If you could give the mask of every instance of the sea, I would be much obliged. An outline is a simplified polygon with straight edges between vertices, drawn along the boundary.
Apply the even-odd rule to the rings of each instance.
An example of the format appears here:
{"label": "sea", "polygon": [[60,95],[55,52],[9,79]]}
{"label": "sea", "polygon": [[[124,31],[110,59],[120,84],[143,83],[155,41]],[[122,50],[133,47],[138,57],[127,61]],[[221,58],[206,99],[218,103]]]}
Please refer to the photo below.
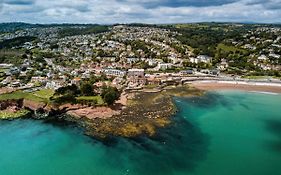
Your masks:
{"label": "sea", "polygon": [[102,140],[83,135],[83,129],[71,124],[56,122],[48,122],[40,120],[22,119],[11,121],[0,121],[0,175],[281,175],[281,95],[272,93],[249,92],[239,91],[211,91],[202,96],[183,98],[177,97],[173,99],[177,107],[177,113],[171,118],[172,122],[168,127],[158,129],[156,135],[152,137],[144,135],[133,138],[111,137]]}

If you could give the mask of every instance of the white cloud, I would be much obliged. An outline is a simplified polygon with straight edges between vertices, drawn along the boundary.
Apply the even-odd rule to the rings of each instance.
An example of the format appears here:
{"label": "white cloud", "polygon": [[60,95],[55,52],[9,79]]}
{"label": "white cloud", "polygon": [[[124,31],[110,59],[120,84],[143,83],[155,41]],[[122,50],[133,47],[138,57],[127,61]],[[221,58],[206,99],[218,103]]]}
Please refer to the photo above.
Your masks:
{"label": "white cloud", "polygon": [[[13,3],[0,3],[0,22],[21,21],[35,23],[56,23],[60,22],[75,23],[130,23],[134,22],[151,23],[176,23],[209,21],[250,22],[280,22],[281,10],[278,6],[280,4],[280,0],[270,0],[262,4],[260,0],[242,0],[231,3],[226,3],[222,5],[204,6],[181,6],[177,7],[171,6],[157,6],[154,8],[148,8],[142,4],[149,1],[147,0],[138,1],[134,0],[109,0],[105,1],[97,0],[24,0],[17,4],[18,0],[13,0]],[[153,0],[156,4],[160,0]]]}

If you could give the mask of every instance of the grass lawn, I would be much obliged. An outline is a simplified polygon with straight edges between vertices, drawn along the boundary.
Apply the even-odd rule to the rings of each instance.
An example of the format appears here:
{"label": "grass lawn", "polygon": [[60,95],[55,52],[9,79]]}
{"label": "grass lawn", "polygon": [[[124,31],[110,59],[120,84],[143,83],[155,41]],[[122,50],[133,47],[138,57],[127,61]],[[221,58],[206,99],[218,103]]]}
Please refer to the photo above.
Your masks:
{"label": "grass lawn", "polygon": [[151,84],[149,85],[145,85],[145,88],[151,89],[159,87],[157,86],[159,85]]}
{"label": "grass lawn", "polygon": [[54,91],[52,90],[47,89],[43,89],[35,92],[30,92],[16,91],[11,93],[3,94],[0,95],[0,100],[20,99],[25,99],[37,102],[43,102],[47,103],[49,102],[49,98],[53,95]]}
{"label": "grass lawn", "polygon": [[92,101],[96,100],[98,105],[103,105],[104,103],[104,102],[101,96],[82,96],[75,98],[78,100]]}
{"label": "grass lawn", "polygon": [[43,89],[38,91],[37,91],[33,93],[34,95],[41,98],[48,99],[54,95],[55,91],[51,89]]}
{"label": "grass lawn", "polygon": [[1,68],[0,71],[2,73],[6,72],[6,71],[10,69],[7,69]]}
{"label": "grass lawn", "polygon": [[183,28],[196,29],[203,28],[207,28],[210,26],[203,24],[175,24],[177,25],[173,25],[177,28]]}
{"label": "grass lawn", "polygon": [[219,45],[218,43],[217,49],[219,50],[220,49],[227,52],[233,51],[231,52],[239,51],[243,52],[245,55],[247,52],[247,50],[238,48],[234,46],[228,46],[224,44],[220,43]]}
{"label": "grass lawn", "polygon": [[30,111],[23,109],[21,110],[20,110],[16,112],[5,111],[4,109],[4,111],[0,111],[0,119],[14,119],[26,116],[27,115],[31,112]]}

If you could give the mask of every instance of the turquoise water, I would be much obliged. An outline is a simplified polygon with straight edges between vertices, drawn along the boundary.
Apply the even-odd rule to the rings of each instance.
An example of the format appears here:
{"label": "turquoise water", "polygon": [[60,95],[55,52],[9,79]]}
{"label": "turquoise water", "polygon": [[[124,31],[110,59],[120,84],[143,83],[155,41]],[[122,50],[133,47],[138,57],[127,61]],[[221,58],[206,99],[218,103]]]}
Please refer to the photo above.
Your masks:
{"label": "turquoise water", "polygon": [[175,102],[179,110],[175,117],[172,125],[167,128],[159,130],[157,136],[150,138],[143,136],[134,139],[112,138],[102,142],[95,139],[84,136],[82,130],[72,125],[64,125],[31,120],[0,121],[0,175],[131,175],[233,175],[281,175],[281,95],[225,91],[209,93],[202,97],[186,98],[175,98]]}

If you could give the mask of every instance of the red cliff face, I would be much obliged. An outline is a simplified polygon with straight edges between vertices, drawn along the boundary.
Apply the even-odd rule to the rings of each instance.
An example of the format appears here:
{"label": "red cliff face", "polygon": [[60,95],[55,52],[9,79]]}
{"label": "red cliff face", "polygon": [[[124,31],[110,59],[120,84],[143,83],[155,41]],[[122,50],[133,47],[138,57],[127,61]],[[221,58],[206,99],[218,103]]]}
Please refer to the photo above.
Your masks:
{"label": "red cliff face", "polygon": [[13,107],[13,108],[18,109],[22,108],[23,104],[23,99],[18,99],[20,100],[10,100],[0,101],[0,110],[5,110],[5,109]]}
{"label": "red cliff face", "polygon": [[38,111],[36,110],[43,109],[46,105],[46,104],[42,102],[36,102],[29,100],[24,99],[23,101],[23,105],[22,106],[29,109],[33,111]]}

